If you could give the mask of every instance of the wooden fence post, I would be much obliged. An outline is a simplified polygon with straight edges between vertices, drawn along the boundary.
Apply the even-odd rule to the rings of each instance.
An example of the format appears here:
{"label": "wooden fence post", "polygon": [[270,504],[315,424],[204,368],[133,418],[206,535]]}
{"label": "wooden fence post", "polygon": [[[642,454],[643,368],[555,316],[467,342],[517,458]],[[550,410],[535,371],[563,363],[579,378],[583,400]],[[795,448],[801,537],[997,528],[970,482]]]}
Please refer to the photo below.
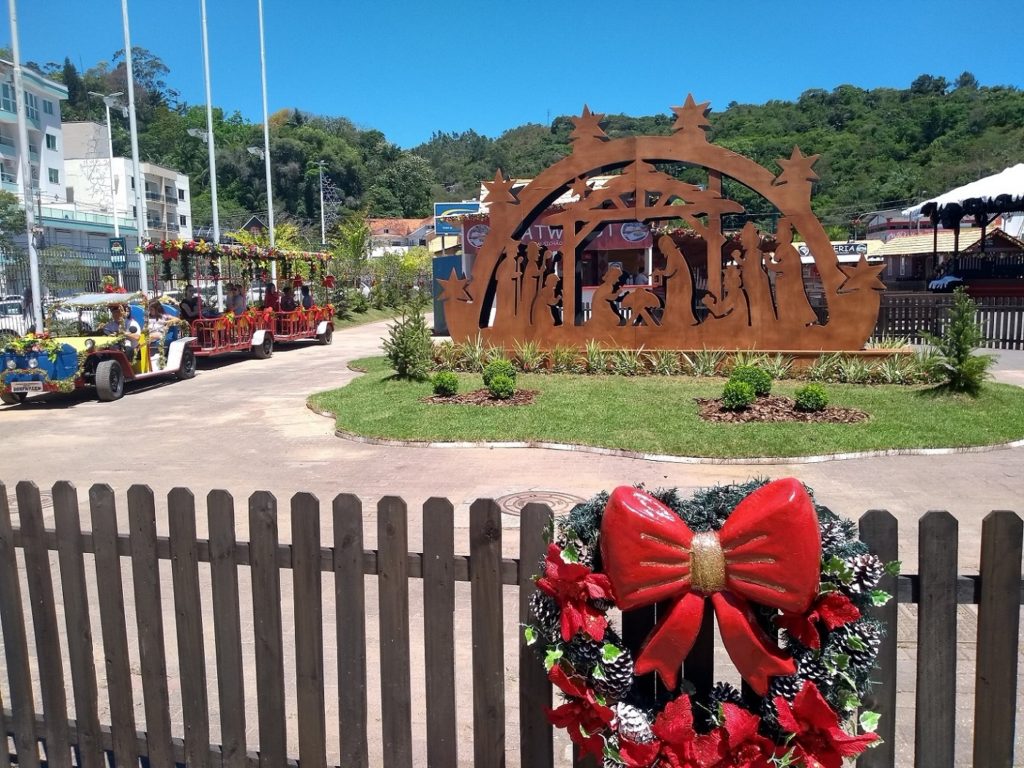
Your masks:
{"label": "wooden fence post", "polygon": [[341,765],[357,768],[368,768],[366,639],[365,624],[365,582],[363,570],[362,504],[357,497],[344,494],[336,496],[333,502],[334,560],[337,647],[338,651],[338,711],[341,753]]}
{"label": "wooden fence post", "polygon": [[17,559],[6,486],[0,483],[0,621],[2,621],[6,662],[9,679],[17,764],[29,768],[38,768],[39,763],[35,732],[35,713],[26,629]]}
{"label": "wooden fence post", "polygon": [[915,765],[919,768],[950,768],[954,765],[956,669],[956,585],[957,577],[958,525],[956,519],[946,511],[931,511],[921,518],[919,530],[919,549],[920,593],[918,619],[917,678],[916,692]]}
{"label": "wooden fence post", "polygon": [[413,761],[411,727],[411,681],[409,637],[408,554],[407,512],[406,503],[398,497],[388,496],[378,502],[378,583],[383,743],[385,747],[384,763],[395,768],[411,768]]}
{"label": "wooden fence post", "polygon": [[236,551],[237,547],[233,499],[225,490],[213,490],[207,496],[212,598],[217,667],[218,701],[221,729],[223,768],[247,768],[245,701],[241,644],[240,607]]}
{"label": "wooden fence post", "polygon": [[[552,686],[547,678],[536,647],[527,645],[525,637],[520,632],[519,641],[519,704],[521,765],[539,768],[553,768],[553,729],[544,709],[552,705]],[[519,610],[520,624],[525,625],[532,621],[530,610],[530,597],[536,590],[534,577],[540,574],[546,550],[545,535],[552,520],[552,511],[545,505],[530,503],[523,508],[520,519]]]}
{"label": "wooden fence post", "polygon": [[474,768],[503,768],[505,761],[504,655],[503,646],[503,611],[501,566],[501,527],[500,510],[493,500],[481,499],[472,503],[470,511],[470,573],[472,608],[474,730]]}
{"label": "wooden fence post", "polygon": [[186,765],[190,768],[206,768],[210,763],[210,734],[202,608],[199,583],[195,504],[192,492],[186,488],[173,488],[168,497],[170,548],[184,733]]}
{"label": "wooden fence post", "polygon": [[1015,719],[1018,707],[1016,697],[1021,585],[1022,534],[1024,529],[1020,516],[1008,511],[996,511],[989,514],[983,522],[981,560],[981,595],[979,609],[976,655],[977,661],[975,694],[974,743],[974,768],[1010,768],[1014,758]]}
{"label": "wooden fence post", "polygon": [[[877,587],[893,596],[887,605],[870,609],[870,615],[884,624],[886,629],[879,648],[877,659],[877,680],[871,692],[863,701],[863,708],[878,712],[880,716],[877,733],[882,740],[881,744],[864,752],[857,761],[858,768],[895,768],[896,668],[898,604],[896,575],[884,575]],[[898,560],[898,522],[894,516],[883,510],[870,510],[859,520],[860,539],[885,563]]]}
{"label": "wooden fence post", "polygon": [[425,681],[427,719],[427,768],[446,768],[458,764],[457,739],[454,618],[455,602],[454,559],[454,509],[450,501],[443,498],[431,498],[423,505],[423,562]]}
{"label": "wooden fence post", "polygon": [[250,558],[256,658],[256,674],[258,706],[260,768],[278,768],[286,764],[287,750],[284,690],[283,643],[280,578],[277,559],[279,537],[276,499],[271,493],[263,491],[252,494],[249,500],[250,542]]}
{"label": "wooden fence post", "polygon": [[297,493],[291,499],[293,594],[294,601],[296,684],[298,711],[299,741],[299,759],[303,768],[326,768],[326,745],[323,643],[323,616],[322,583],[320,564],[320,511],[318,498],[308,493]]}

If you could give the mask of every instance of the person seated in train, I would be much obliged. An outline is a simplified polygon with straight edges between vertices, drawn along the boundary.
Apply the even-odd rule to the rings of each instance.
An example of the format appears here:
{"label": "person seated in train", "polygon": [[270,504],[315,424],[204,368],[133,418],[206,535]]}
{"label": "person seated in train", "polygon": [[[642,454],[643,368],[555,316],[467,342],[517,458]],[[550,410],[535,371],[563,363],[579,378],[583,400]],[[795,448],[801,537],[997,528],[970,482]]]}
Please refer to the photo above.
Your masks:
{"label": "person seated in train", "polygon": [[263,308],[272,310],[276,312],[281,311],[281,296],[273,282],[268,282],[266,288],[266,292],[264,296]]}
{"label": "person seated in train", "polygon": [[300,302],[302,308],[307,310],[311,309],[314,304],[309,285],[303,284],[300,288],[301,297]]}
{"label": "person seated in train", "polygon": [[200,302],[194,286],[190,285],[186,285],[185,290],[185,296],[179,303],[180,318],[190,323],[200,317]]}
{"label": "person seated in train", "polygon": [[284,312],[290,312],[296,310],[297,306],[294,294],[294,287],[288,286],[282,291],[280,302],[280,309]]}

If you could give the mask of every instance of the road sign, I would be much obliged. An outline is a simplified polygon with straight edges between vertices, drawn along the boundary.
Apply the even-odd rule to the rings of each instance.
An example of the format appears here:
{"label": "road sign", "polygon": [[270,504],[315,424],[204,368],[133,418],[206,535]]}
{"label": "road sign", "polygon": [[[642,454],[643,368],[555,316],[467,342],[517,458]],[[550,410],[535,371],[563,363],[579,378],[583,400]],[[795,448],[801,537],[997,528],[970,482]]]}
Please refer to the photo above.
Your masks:
{"label": "road sign", "polygon": [[127,249],[126,238],[122,237],[109,239],[109,246],[112,268],[119,270],[125,270],[127,263]]}
{"label": "road sign", "polygon": [[480,202],[471,201],[458,203],[452,202],[440,203],[434,202],[435,235],[461,234],[461,224],[449,221],[442,217],[472,214],[479,212]]}

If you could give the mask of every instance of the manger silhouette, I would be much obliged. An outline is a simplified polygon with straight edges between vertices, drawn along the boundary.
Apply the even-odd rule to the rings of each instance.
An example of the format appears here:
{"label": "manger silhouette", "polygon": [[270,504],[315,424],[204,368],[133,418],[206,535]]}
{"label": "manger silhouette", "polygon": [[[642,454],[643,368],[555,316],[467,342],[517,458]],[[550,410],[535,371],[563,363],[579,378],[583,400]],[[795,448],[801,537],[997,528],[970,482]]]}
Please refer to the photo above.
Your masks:
{"label": "manger silhouette", "polygon": [[[782,172],[776,175],[751,160],[706,140],[708,103],[699,104],[689,95],[682,107],[673,107],[676,117],[671,135],[610,139],[601,128],[602,115],[585,110],[573,121],[572,152],[517,191],[498,169],[493,181],[485,182],[490,229],[479,248],[469,280],[453,274],[440,282],[448,325],[456,342],[481,337],[491,345],[511,348],[516,342],[535,341],[542,349],[558,345],[582,346],[592,339],[614,348],[678,349],[861,350],[876,324],[883,285],[878,277],[884,265],[841,263],[809,203],[817,155],[804,156],[797,146],[790,157],[777,160]],[[656,226],[683,221],[682,236],[654,235],[663,264],[651,276],[655,284],[623,286],[622,266],[609,263],[592,293],[589,311],[583,306],[580,255],[607,225]],[[723,178],[735,179],[769,201],[780,212],[776,231],[766,237],[750,221],[730,237],[722,231],[723,216],[746,213],[741,204],[723,195]],[[818,271],[828,316],[821,322],[807,299],[799,254],[791,242],[800,235]],[[543,215],[547,226],[561,229],[561,245],[544,245],[526,239],[531,224]],[[675,162],[706,170],[706,184],[685,183],[657,167]],[[706,260],[706,286],[695,286],[693,259]],[[598,189],[591,183],[596,174],[611,174]],[[552,203],[569,193],[569,202],[552,210]]]}

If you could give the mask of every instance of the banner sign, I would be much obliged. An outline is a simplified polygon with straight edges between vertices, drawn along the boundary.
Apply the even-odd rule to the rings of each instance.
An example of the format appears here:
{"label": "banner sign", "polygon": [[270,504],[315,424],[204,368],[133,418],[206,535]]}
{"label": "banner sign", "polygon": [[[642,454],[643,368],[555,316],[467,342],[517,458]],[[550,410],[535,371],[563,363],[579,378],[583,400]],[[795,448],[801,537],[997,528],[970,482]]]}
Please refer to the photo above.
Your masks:
{"label": "banner sign", "polygon": [[127,263],[127,247],[126,238],[122,237],[109,239],[109,249],[111,257],[112,269],[125,270]]}
{"label": "banner sign", "polygon": [[[605,225],[597,237],[590,241],[586,249],[592,251],[625,250],[646,248],[652,246],[653,240],[648,225],[638,222],[613,222]],[[520,238],[523,243],[535,242],[550,249],[560,249],[563,243],[561,227],[548,225],[544,221],[544,217],[539,217]],[[490,230],[488,219],[466,222],[463,246],[466,253],[473,254],[478,252]]]}
{"label": "banner sign", "polygon": [[457,235],[461,233],[461,223],[447,220],[441,217],[474,214],[479,211],[480,203],[473,201],[468,202],[458,202],[434,203],[435,235]]}
{"label": "banner sign", "polygon": [[[858,256],[867,254],[867,242],[832,242],[834,251],[837,256]],[[808,246],[803,243],[794,243],[801,256],[810,256],[811,252]]]}

